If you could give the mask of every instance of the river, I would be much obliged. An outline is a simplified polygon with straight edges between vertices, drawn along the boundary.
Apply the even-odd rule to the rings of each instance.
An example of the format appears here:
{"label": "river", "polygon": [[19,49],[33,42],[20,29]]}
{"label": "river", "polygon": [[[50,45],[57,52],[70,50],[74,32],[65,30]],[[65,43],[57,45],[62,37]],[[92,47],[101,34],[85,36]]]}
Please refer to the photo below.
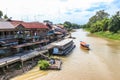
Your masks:
{"label": "river", "polygon": [[[62,70],[58,71],[48,70],[50,71],[41,71],[37,66],[30,71],[20,76],[18,76],[12,79],[13,80],[120,80],[120,41],[111,40],[107,39],[100,38],[92,35],[85,31],[81,29],[79,29],[74,32],[73,31],[72,36],[77,37],[74,40],[76,47],[71,53],[70,55],[63,57],[59,57],[61,58],[63,62],[62,66]],[[79,41],[84,41],[90,44],[90,49],[89,51],[81,49],[79,43],[81,42]]]}

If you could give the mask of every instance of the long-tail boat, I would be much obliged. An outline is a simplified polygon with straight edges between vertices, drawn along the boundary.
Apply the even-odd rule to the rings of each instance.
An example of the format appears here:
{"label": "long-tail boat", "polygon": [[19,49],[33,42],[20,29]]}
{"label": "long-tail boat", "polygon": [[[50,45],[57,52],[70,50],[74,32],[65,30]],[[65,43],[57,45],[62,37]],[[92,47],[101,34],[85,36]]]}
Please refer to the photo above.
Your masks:
{"label": "long-tail boat", "polygon": [[80,44],[81,48],[88,50],[90,50],[89,46],[90,45],[85,42],[81,41],[80,40]]}

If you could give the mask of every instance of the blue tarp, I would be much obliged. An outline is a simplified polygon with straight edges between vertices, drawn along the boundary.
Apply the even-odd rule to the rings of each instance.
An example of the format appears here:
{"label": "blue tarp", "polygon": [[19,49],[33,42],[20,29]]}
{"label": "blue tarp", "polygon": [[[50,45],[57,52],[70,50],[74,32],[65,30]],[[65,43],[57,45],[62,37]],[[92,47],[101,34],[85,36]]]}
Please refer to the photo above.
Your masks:
{"label": "blue tarp", "polygon": [[53,35],[54,34],[54,30],[52,30],[48,32],[47,35]]}
{"label": "blue tarp", "polygon": [[58,48],[53,48],[53,54],[58,54],[59,50]]}

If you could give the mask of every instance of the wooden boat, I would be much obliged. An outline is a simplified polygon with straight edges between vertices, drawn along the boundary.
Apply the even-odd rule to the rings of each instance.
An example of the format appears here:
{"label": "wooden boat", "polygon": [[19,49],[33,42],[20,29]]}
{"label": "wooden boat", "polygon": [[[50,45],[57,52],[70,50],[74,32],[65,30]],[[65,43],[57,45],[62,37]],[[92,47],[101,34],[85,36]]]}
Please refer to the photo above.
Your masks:
{"label": "wooden boat", "polygon": [[48,69],[53,70],[61,70],[61,66],[62,62],[60,59],[54,59],[54,63],[49,63],[51,64],[48,68]]}
{"label": "wooden boat", "polygon": [[[61,59],[53,58],[49,59],[51,60],[44,60],[47,62],[41,63],[43,62],[39,63],[47,67],[43,68],[41,67],[43,66],[40,66],[40,70],[61,70],[61,66],[62,62]],[[45,65],[49,64],[48,65],[48,66]]]}
{"label": "wooden boat", "polygon": [[80,41],[80,44],[81,48],[88,50],[90,50],[89,46],[90,45],[82,41]]}

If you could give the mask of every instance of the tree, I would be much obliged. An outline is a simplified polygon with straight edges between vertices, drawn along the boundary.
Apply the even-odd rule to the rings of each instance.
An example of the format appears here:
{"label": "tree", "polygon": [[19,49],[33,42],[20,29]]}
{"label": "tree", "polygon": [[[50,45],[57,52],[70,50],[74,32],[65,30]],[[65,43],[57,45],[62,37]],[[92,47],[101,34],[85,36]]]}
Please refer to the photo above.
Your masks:
{"label": "tree", "polygon": [[1,12],[0,10],[0,18],[2,18],[3,14],[2,10]]}
{"label": "tree", "polygon": [[116,14],[111,17],[109,24],[109,31],[116,33],[120,30],[120,12],[119,10]]}
{"label": "tree", "polygon": [[[97,17],[95,15],[93,16],[89,19],[88,25],[91,25],[92,24],[96,22],[97,21]],[[91,26],[89,26],[89,27],[90,27]]]}
{"label": "tree", "polygon": [[95,15],[97,18],[97,20],[103,20],[104,18],[108,18],[109,14],[105,12],[103,11],[105,10],[101,10],[95,13],[97,14]]}
{"label": "tree", "polygon": [[97,22],[91,25],[90,33],[91,32],[92,33],[96,32],[103,31],[102,25],[103,27],[103,25],[101,21],[97,21]]}
{"label": "tree", "polygon": [[80,25],[76,24],[77,23],[72,23],[72,27],[73,29],[77,29],[80,28]]}
{"label": "tree", "polygon": [[8,17],[5,13],[4,18],[4,19],[8,19]]}
{"label": "tree", "polygon": [[88,23],[89,27],[94,23],[97,23],[95,22],[100,21],[106,18],[108,18],[109,14],[105,12],[103,11],[105,10],[101,10],[97,12],[96,13],[96,14],[90,18]]}
{"label": "tree", "polygon": [[102,28],[103,31],[107,31],[108,29],[109,24],[110,20],[111,19],[106,18],[101,21],[103,25]]}
{"label": "tree", "polygon": [[89,21],[86,25],[87,28],[90,28],[90,30],[93,34],[93,32],[106,31],[108,28],[109,19],[108,18],[109,14],[103,10],[99,10],[101,11],[96,12],[96,14],[89,19]]}
{"label": "tree", "polygon": [[84,24],[84,28],[88,28],[86,29],[91,30],[89,31],[93,33],[96,32],[105,31],[109,31],[113,33],[120,33],[120,11],[116,12],[117,13],[110,18],[108,18],[109,14],[105,12],[103,11],[105,10],[101,10],[101,11],[96,12],[96,14],[90,18],[88,23],[85,25]]}
{"label": "tree", "polygon": [[67,21],[65,21],[63,25],[64,25],[64,27],[68,29],[72,28],[72,26],[71,22]]}

